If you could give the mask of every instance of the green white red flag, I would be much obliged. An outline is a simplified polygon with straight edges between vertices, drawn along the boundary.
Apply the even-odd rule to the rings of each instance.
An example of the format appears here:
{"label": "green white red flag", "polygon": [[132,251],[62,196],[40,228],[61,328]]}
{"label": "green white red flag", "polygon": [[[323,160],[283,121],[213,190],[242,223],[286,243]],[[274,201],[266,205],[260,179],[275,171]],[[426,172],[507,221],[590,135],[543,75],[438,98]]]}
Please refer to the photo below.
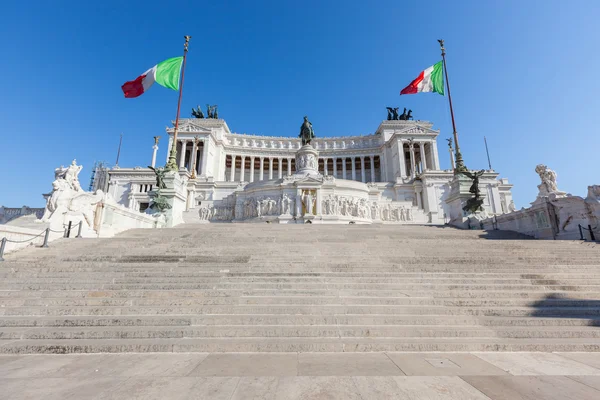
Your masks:
{"label": "green white red flag", "polygon": [[132,81],[129,81],[122,85],[123,92],[126,98],[134,98],[139,96],[144,93],[156,82],[165,87],[175,90],[179,90],[179,86],[183,57],[175,57],[166,60],[154,66]]}
{"label": "green white red flag", "polygon": [[441,61],[429,67],[420,73],[418,77],[412,81],[409,85],[400,92],[400,95],[409,94],[414,94],[424,92],[436,92],[444,96],[443,62]]}

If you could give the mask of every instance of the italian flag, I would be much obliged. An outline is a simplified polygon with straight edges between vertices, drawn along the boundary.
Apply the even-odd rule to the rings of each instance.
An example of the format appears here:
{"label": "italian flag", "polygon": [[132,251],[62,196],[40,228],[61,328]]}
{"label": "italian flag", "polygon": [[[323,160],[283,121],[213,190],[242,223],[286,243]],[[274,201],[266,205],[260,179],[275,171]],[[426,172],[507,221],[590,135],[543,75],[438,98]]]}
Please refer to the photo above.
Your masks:
{"label": "italian flag", "polygon": [[443,64],[442,60],[421,72],[417,78],[412,81],[409,85],[400,92],[400,95],[408,94],[412,94],[424,92],[436,92],[444,96]]}
{"label": "italian flag", "polygon": [[155,82],[167,88],[178,90],[183,57],[174,57],[166,60],[154,66],[132,81],[129,81],[122,85],[123,92],[126,98],[135,98],[146,92],[152,85]]}

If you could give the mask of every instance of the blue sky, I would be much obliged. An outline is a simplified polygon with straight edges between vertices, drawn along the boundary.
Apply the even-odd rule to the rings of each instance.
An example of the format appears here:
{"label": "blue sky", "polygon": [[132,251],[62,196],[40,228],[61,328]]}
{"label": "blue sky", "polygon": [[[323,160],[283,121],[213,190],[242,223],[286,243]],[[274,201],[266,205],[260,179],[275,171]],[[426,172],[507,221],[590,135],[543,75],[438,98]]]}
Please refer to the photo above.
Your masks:
{"label": "blue sky", "polygon": [[[441,59],[437,38],[445,39],[457,126],[464,157],[469,169],[487,168],[483,136],[487,137],[494,169],[513,183],[516,207],[526,206],[537,195],[535,165],[544,162],[557,171],[559,189],[585,197],[587,185],[600,183],[597,167],[600,142],[597,118],[600,101],[598,34],[600,1],[577,1],[575,6],[559,1],[430,1],[426,3],[413,1],[281,1],[145,2],[3,1],[0,12],[0,123],[1,171],[0,206],[44,206],[41,194],[50,191],[54,168],[75,158],[85,167],[79,178],[87,188],[93,162],[100,160],[114,165],[120,133],[124,134],[120,166],[146,166],[150,162],[154,135],[166,136],[164,129],[175,116],[178,93],[156,85],[138,99],[124,99],[120,86],[166,58],[181,55],[184,33],[191,36],[182,107],[184,117],[195,104],[219,104],[219,114],[235,132],[295,137],[304,115],[308,115],[318,136],[337,136],[373,133],[386,115],[385,106],[409,107],[417,119],[428,120],[441,130],[439,149],[442,166],[449,167],[445,141],[452,131],[447,99],[434,93],[399,97],[399,93],[420,71]],[[167,144],[163,139],[158,158],[164,162]]]}

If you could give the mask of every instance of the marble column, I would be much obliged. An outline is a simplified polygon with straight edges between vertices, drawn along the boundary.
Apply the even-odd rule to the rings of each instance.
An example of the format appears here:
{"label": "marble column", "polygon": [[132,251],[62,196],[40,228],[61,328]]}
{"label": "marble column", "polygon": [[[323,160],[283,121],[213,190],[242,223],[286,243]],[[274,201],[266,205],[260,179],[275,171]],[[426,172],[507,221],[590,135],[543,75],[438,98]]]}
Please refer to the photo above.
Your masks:
{"label": "marble column", "polygon": [[278,158],[278,179],[280,179],[282,178],[283,170],[282,162],[282,158]]}
{"label": "marble column", "polygon": [[328,158],[323,158],[324,164],[324,175],[328,175],[328,167],[327,162],[328,164]]}
{"label": "marble column", "polygon": [[169,136],[169,139],[167,153],[167,157],[166,162],[168,162],[168,161],[173,144],[173,137],[171,136]]}
{"label": "marble column", "polygon": [[433,169],[435,170],[439,170],[440,168],[438,150],[437,145],[437,141],[433,139],[430,143],[431,148],[433,156]]}
{"label": "marble column", "polygon": [[370,168],[371,182],[375,182],[375,170],[374,161],[374,157],[372,154],[370,157]]}
{"label": "marble column", "polygon": [[259,177],[259,181],[262,181],[264,178],[264,157],[260,157],[260,164]]}
{"label": "marble column", "polygon": [[202,161],[200,171],[199,171],[201,175],[208,176],[207,166],[208,164],[208,153],[209,143],[208,139],[205,139],[203,143],[202,157]]}
{"label": "marble column", "polygon": [[192,151],[191,156],[189,162],[189,167],[190,165],[189,171],[193,172],[192,173],[192,176],[195,176],[196,174],[194,170],[195,165],[196,161],[197,151],[197,143],[195,139],[192,143]]}
{"label": "marble column", "polygon": [[451,166],[452,171],[453,170],[455,169],[455,165],[454,154],[452,147],[449,147],[449,154]]}
{"label": "marble column", "polygon": [[411,178],[415,178],[416,174],[416,170],[415,172],[416,167],[415,160],[414,145],[411,141],[411,143],[409,143],[410,156],[411,170]]}
{"label": "marble column", "polygon": [[181,140],[181,150],[179,168],[182,169],[180,168],[185,168],[185,157],[187,145],[187,140]]}
{"label": "marble column", "polygon": [[427,164],[425,149],[425,144],[424,142],[420,142],[419,145],[420,145],[421,161],[421,171],[424,172],[428,169]]}
{"label": "marble column", "polygon": [[240,178],[240,182],[245,182],[245,166],[246,156],[241,156],[241,167]]}
{"label": "marble column", "polygon": [[364,156],[360,156],[361,164],[361,180],[364,184],[366,182],[365,165],[365,161]]}
{"label": "marble column", "polygon": [[271,157],[269,157],[269,180],[272,180],[273,178],[273,158]]}
{"label": "marble column", "polygon": [[254,170],[255,158],[256,157],[252,156],[250,158],[250,173],[249,182],[254,182]]}
{"label": "marble column", "polygon": [[352,158],[351,156],[352,168],[352,180],[356,181],[356,161],[354,155]]}
{"label": "marble column", "polygon": [[399,140],[398,144],[399,148],[398,155],[400,166],[400,175],[403,179],[407,177],[406,165],[404,147],[404,142]]}
{"label": "marble column", "polygon": [[236,157],[235,155],[231,155],[231,163],[230,178],[230,182],[234,182],[235,174],[235,170],[236,166],[235,165],[236,161]]}
{"label": "marble column", "polygon": [[347,179],[347,172],[346,161],[346,157],[342,157],[342,179]]}
{"label": "marble column", "polygon": [[151,166],[154,167],[155,167],[156,162],[156,158],[157,154],[158,146],[157,144],[154,144],[152,148],[153,148],[153,152]]}
{"label": "marble column", "polygon": [[336,179],[337,177],[337,157],[333,157],[333,174]]}
{"label": "marble column", "polygon": [[291,158],[287,158],[287,174],[290,175],[292,174],[292,170],[291,167],[292,163],[292,159]]}

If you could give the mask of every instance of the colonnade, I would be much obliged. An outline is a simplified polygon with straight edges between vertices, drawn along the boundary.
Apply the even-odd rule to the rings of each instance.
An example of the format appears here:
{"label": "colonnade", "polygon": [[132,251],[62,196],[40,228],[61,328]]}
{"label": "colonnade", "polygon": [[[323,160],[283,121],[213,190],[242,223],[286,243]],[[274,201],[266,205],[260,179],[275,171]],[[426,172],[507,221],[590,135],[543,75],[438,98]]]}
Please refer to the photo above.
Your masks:
{"label": "colonnade", "polygon": [[[189,171],[191,171],[195,163],[196,174],[202,174],[206,169],[206,163],[208,155],[208,149],[207,140],[183,139],[178,139],[178,144],[177,154],[178,158],[177,163],[179,168],[185,168]],[[167,155],[168,158],[172,143],[170,140],[169,151]]]}
{"label": "colonnade", "polygon": [[[408,177],[415,178],[417,174],[419,174],[428,170],[440,170],[438,153],[436,143],[431,141],[419,141],[408,140],[398,142],[402,146],[402,150],[398,152],[399,154],[398,160],[400,165],[400,175],[403,177]],[[407,158],[406,153],[410,153]],[[430,150],[427,154],[426,150]]]}
{"label": "colonnade", "polygon": [[[291,175],[295,170],[295,157],[277,157],[227,154],[223,166],[225,172],[224,180],[232,182],[250,182],[275,179],[280,179],[285,175]],[[340,179],[349,179],[364,182],[370,182],[381,181],[380,163],[381,163],[379,155],[362,155],[358,156],[348,156],[320,157],[318,170],[324,175],[331,175]]]}

